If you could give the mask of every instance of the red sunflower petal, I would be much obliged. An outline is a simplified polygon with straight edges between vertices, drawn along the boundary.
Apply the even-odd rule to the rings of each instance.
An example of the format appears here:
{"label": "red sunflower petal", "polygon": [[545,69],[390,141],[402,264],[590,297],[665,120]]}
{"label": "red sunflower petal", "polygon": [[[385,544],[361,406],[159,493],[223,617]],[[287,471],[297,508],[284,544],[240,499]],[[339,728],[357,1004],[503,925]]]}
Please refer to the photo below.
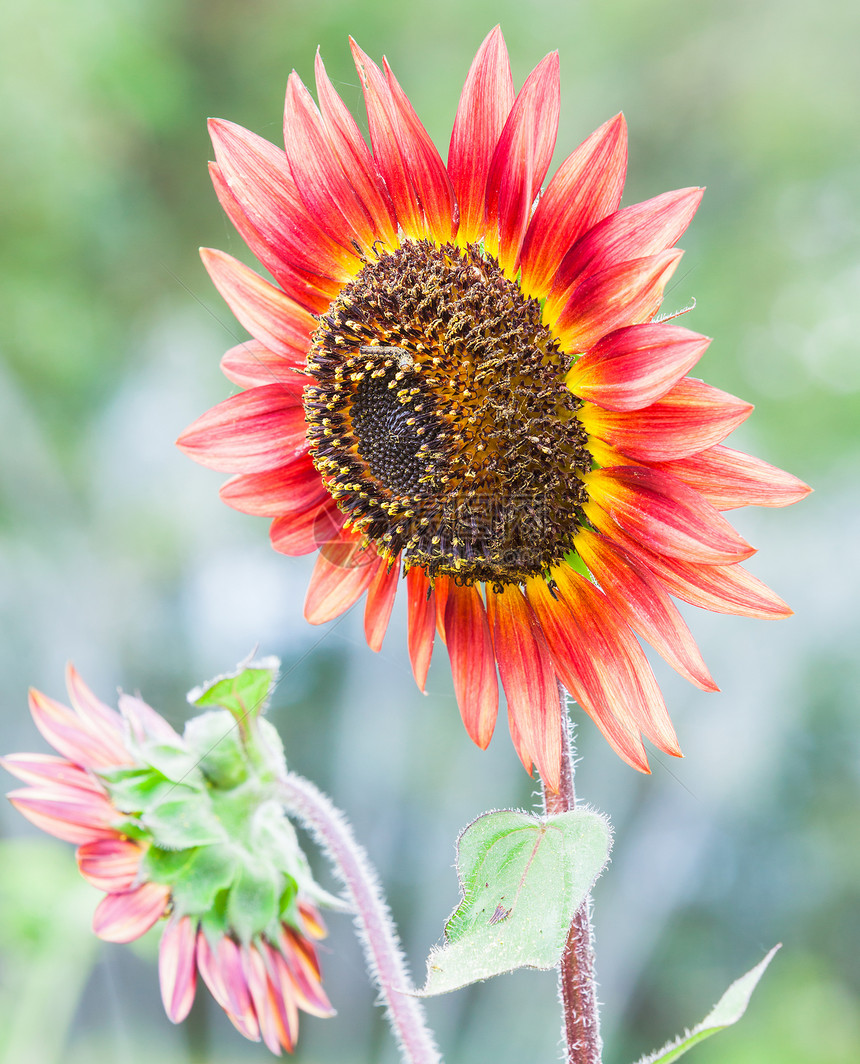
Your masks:
{"label": "red sunflower petal", "polygon": [[701,200],[704,188],[688,188],[662,194],[609,215],[583,235],[565,256],[554,278],[548,301],[551,313],[566,302],[571,291],[590,277],[611,267],[655,255],[673,247],[688,226]]}
{"label": "red sunflower petal", "polygon": [[289,166],[285,152],[261,137],[231,122],[215,119],[208,123],[219,169],[231,194],[262,241],[280,261],[293,268],[340,282],[348,281],[361,265],[353,248],[334,240],[323,231],[305,208]]}
{"label": "red sunflower petal", "polygon": [[290,464],[264,472],[237,476],[226,482],[220,489],[220,496],[225,503],[239,511],[256,516],[277,517],[285,513],[305,511],[324,502],[329,495],[308,455],[302,455]]}
{"label": "red sunflower petal", "polygon": [[436,580],[434,584],[434,594],[436,606],[436,630],[444,643],[446,638],[445,629],[445,615],[449,588],[451,584],[450,580],[446,577],[441,577]]}
{"label": "red sunflower petal", "polygon": [[455,692],[462,719],[470,737],[482,749],[486,748],[493,734],[498,710],[498,686],[496,674],[496,665],[484,603],[475,585],[458,587],[450,577],[441,577],[436,583],[447,583],[447,595],[444,621],[446,642],[450,658]]}
{"label": "red sunflower petal", "polygon": [[317,326],[317,320],[310,313],[291,300],[280,290],[235,258],[220,251],[204,248],[200,253],[205,267],[218,290],[242,325],[271,351],[288,359],[294,359],[297,351],[308,351],[311,337]]}
{"label": "red sunflower petal", "polygon": [[592,639],[602,643],[612,676],[607,690],[611,691],[613,682],[617,685],[617,691],[630,707],[637,725],[646,737],[660,749],[673,756],[682,756],[675,732],[658,685],[643,650],[630,629],[602,592],[589,581],[566,565],[560,565],[552,574],[579,624],[581,631],[588,633],[586,643],[592,646]]}
{"label": "red sunflower petal", "polygon": [[751,404],[693,378],[684,378],[662,398],[643,410],[624,412],[607,411],[589,403],[584,404],[577,416],[588,433],[606,441],[623,453],[638,461],[659,462],[688,457],[720,442],[749,417],[753,409]]}
{"label": "red sunflower petal", "polygon": [[689,629],[661,583],[647,568],[602,535],[584,529],[576,536],[575,545],[578,553],[612,603],[631,628],[650,643],[676,671],[702,690],[718,691]]}
{"label": "red sunflower petal", "polygon": [[627,132],[623,114],[618,114],[590,135],[561,165],[542,194],[528,228],[521,254],[521,286],[526,295],[543,296],[548,292],[563,257],[580,236],[608,215],[616,211],[621,199],[627,166]]}
{"label": "red sunflower petal", "polygon": [[643,323],[616,330],[603,337],[598,343],[578,359],[567,375],[566,383],[574,394],[607,410],[620,411],[638,410],[648,406],[666,394],[696,363],[710,344],[710,339],[679,326],[657,323]]}
{"label": "red sunflower petal", "polygon": [[512,279],[517,273],[521,248],[529,223],[534,202],[549,167],[557,136],[560,99],[558,52],[553,52],[542,60],[529,76],[514,103],[501,135],[490,165],[486,188],[485,246],[488,252],[497,257],[502,268]]}
{"label": "red sunflower petal", "polygon": [[177,446],[201,465],[223,472],[263,473],[287,464],[307,451],[305,415],[294,394],[277,383],[252,389],[224,400],[197,419],[177,440]]}
{"label": "red sunflower petal", "polygon": [[644,258],[615,265],[590,276],[577,286],[553,323],[554,313],[547,302],[544,311],[544,320],[553,327],[564,350],[571,352],[585,351],[607,334],[624,326],[649,321],[661,304],[665,287],[675,270],[683,253],[675,249]]}
{"label": "red sunflower petal", "polygon": [[400,572],[400,555],[389,565],[386,559],[382,559],[368,588],[364,620],[365,634],[368,645],[372,650],[378,652],[381,648],[390,618],[396,594]]}
{"label": "red sunflower petal", "polygon": [[315,76],[320,109],[332,150],[336,153],[353,186],[373,221],[377,236],[390,247],[396,247],[398,243],[396,218],[393,205],[368,147],[354,119],[330,82],[318,49],[315,61]]}
{"label": "red sunflower petal", "polygon": [[[548,789],[557,793],[560,784],[561,741],[562,733],[558,684],[549,651],[539,622],[520,589],[514,585],[506,585],[499,594],[487,586],[487,609],[495,654],[508,703],[509,716],[517,722],[512,732],[520,757],[528,772],[533,759]],[[522,751],[517,740],[520,736],[524,745]]]}
{"label": "red sunflower petal", "polygon": [[779,507],[795,504],[811,492],[811,488],[793,475],[762,460],[722,445],[718,445],[688,458],[660,463],[658,468],[675,476],[696,490],[720,511],[748,505]]}
{"label": "red sunflower petal", "polygon": [[301,556],[312,552],[327,544],[339,532],[345,518],[330,496],[325,502],[308,507],[306,510],[285,514],[274,519],[270,527],[270,540],[274,549],[290,556]]}
{"label": "red sunflower petal", "polygon": [[[262,265],[271,273],[284,292],[300,306],[313,313],[324,313],[332,299],[336,296],[342,286],[342,281],[318,275],[306,269],[301,269],[281,257],[285,254],[284,248],[273,248],[249,219],[231,190],[217,163],[209,163],[209,173],[220,204],[243,240]],[[338,268],[338,272],[348,276],[347,271]]]}
{"label": "red sunflower petal", "polygon": [[583,477],[590,498],[584,509],[595,528],[612,538],[614,527],[620,527],[648,548],[671,557],[702,564],[724,564],[747,559],[754,551],[717,511],[696,492],[675,478],[660,471],[643,467],[619,466],[591,471]]}
{"label": "red sunflower petal", "polygon": [[609,536],[629,554],[641,560],[654,574],[671,594],[685,601],[710,611],[763,619],[786,618],[794,613],[787,604],[760,580],[738,564],[720,565],[702,565],[659,555],[619,530]]}
{"label": "red sunflower petal", "polygon": [[599,624],[599,613],[593,620],[591,627],[599,627],[596,637],[587,627],[581,627],[567,602],[559,597],[554,598],[542,576],[527,582],[526,595],[539,620],[551,654],[556,672],[564,686],[595,723],[613,748],[627,763],[642,772],[650,772],[647,758],[636,721],[632,716],[625,692],[619,695],[615,681],[616,665],[607,648],[612,642]]}
{"label": "red sunflower petal", "polygon": [[305,617],[311,624],[320,624],[339,616],[347,610],[360,598],[371,582],[381,561],[372,549],[362,549],[363,535],[344,532],[341,537],[326,544],[317,560],[308,589],[305,605]]}
{"label": "red sunflower petal", "polygon": [[365,252],[369,251],[378,235],[375,225],[333,148],[319,112],[309,92],[294,70],[288,79],[284,116],[284,135],[286,152],[292,174],[307,211],[334,240],[356,241]]}
{"label": "red sunflower petal", "polygon": [[437,150],[386,63],[385,75],[350,37],[355,64],[364,91],[370,135],[375,159],[392,199],[400,225],[405,232],[414,237],[428,236],[443,241],[450,239],[453,233],[454,197],[448,176]]}
{"label": "red sunflower petal", "polygon": [[387,61],[382,59],[393,102],[399,117],[399,141],[412,183],[423,209],[428,235],[441,242],[451,240],[456,229],[455,221],[456,201],[448,172],[433,142],[396,79]]}
{"label": "red sunflower petal", "polygon": [[486,37],[473,60],[462,91],[451,137],[448,160],[448,170],[459,207],[458,239],[462,243],[474,242],[482,235],[485,207],[486,184],[492,158],[514,102],[515,96],[506,46],[500,27],[496,26]]}
{"label": "red sunflower petal", "polygon": [[418,566],[412,566],[406,575],[408,602],[408,648],[414,676],[420,690],[425,693],[427,676],[432,655],[434,641],[436,609],[435,594],[424,569]]}
{"label": "red sunflower petal", "polygon": [[244,342],[228,350],[221,359],[221,370],[230,381],[244,389],[268,384],[277,383],[292,390],[298,403],[302,402],[303,390],[311,381],[303,369],[307,354],[307,348],[296,348],[294,357],[286,359],[283,355],[271,351],[260,342],[252,339]]}

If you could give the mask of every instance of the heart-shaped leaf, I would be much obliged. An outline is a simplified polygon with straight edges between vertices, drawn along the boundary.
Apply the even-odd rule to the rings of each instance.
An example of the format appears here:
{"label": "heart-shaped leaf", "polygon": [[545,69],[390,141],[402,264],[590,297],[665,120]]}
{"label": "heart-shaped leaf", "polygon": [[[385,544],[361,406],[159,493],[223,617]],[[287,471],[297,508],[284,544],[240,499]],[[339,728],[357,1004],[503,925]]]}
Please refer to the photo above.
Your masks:
{"label": "heart-shaped leaf", "polygon": [[440,994],[519,967],[552,968],[560,962],[575,911],[580,907],[608,858],[611,836],[608,821],[594,812],[579,809],[542,818],[509,809],[484,814],[463,831],[457,843],[457,865],[463,899],[445,925],[445,944],[431,952],[427,965],[427,980],[421,995]]}

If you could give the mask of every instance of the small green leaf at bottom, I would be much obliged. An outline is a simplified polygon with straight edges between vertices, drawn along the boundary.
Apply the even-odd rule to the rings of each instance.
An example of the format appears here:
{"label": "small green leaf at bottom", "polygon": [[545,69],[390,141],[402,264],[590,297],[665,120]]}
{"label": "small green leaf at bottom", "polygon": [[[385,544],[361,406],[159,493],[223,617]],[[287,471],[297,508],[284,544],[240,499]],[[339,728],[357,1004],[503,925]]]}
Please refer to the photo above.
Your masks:
{"label": "small green leaf at bottom", "polygon": [[427,965],[427,980],[420,996],[441,994],[520,967],[553,968],[561,960],[571,922],[607,860],[612,836],[606,819],[593,812],[579,809],[542,818],[509,809],[484,814],[463,831],[457,843],[457,864],[463,898],[445,926],[445,944],[431,952]]}
{"label": "small green leaf at bottom", "polygon": [[697,1043],[717,1032],[736,1023],[744,1014],[754,990],[781,944],[777,944],[768,953],[759,964],[731,984],[717,1004],[704,1020],[685,1035],[676,1039],[659,1050],[640,1059],[636,1064],[670,1064],[684,1054]]}

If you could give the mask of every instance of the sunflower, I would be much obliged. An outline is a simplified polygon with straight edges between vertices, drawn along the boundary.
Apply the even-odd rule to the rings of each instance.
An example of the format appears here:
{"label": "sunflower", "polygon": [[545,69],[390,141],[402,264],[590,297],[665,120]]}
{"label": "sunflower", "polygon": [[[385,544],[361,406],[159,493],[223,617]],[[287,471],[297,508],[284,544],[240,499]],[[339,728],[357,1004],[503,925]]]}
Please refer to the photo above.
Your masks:
{"label": "sunflower", "polygon": [[180,438],[178,446],[203,465],[235,475],[220,490],[226,504],[271,519],[271,544],[289,556],[319,551],[304,612],[315,625],[339,616],[366,593],[365,630],[370,647],[380,649],[401,575],[408,595],[408,643],[415,679],[423,691],[437,631],[449,653],[457,701],[468,734],[483,749],[494,733],[501,676],[513,742],[527,771],[536,766],[550,790],[558,789],[561,740],[559,682],[570,692],[625,761],[648,772],[643,736],[669,755],[681,750],[638,635],[702,690],[717,689],[670,595],[715,611],[759,617],[786,616],[788,606],[739,564],[754,552],[720,512],[748,504],[779,506],[795,502],[810,490],[796,478],[721,443],[751,413],[752,406],[687,375],[711,341],[656,314],[682,252],[675,247],[700,203],[701,188],[684,188],[620,209],[627,157],[624,116],[606,121],[567,158],[542,191],[557,137],[560,92],[557,52],[540,62],[516,96],[502,33],[497,26],[484,40],[470,68],[457,110],[446,167],[387,63],[381,69],[351,42],[366,105],[370,148],[316,55],[317,104],[294,71],[286,91],[284,150],[229,122],[212,120],[212,178],[220,203],[274,284],[224,252],[205,249],[203,260],[218,290],[253,338],[226,353],[221,368],[243,390],[200,417]]}

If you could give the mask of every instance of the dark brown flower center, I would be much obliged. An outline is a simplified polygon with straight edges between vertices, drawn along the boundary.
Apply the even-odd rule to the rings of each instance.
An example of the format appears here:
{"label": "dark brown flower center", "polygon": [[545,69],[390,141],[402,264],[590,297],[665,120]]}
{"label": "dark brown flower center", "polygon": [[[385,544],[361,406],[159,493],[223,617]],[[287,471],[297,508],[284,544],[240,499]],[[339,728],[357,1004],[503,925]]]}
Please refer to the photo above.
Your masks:
{"label": "dark brown flower center", "polygon": [[479,248],[409,241],[394,252],[369,261],[333,302],[314,335],[307,368],[316,382],[306,389],[305,404],[314,463],[353,528],[366,534],[384,554],[403,552],[405,566],[422,565],[431,577],[447,573],[462,582],[518,583],[562,560],[582,523],[584,489],[577,473],[592,468],[585,434],[576,415],[578,401],[563,384],[569,362],[542,321],[540,304],[524,295]]}

